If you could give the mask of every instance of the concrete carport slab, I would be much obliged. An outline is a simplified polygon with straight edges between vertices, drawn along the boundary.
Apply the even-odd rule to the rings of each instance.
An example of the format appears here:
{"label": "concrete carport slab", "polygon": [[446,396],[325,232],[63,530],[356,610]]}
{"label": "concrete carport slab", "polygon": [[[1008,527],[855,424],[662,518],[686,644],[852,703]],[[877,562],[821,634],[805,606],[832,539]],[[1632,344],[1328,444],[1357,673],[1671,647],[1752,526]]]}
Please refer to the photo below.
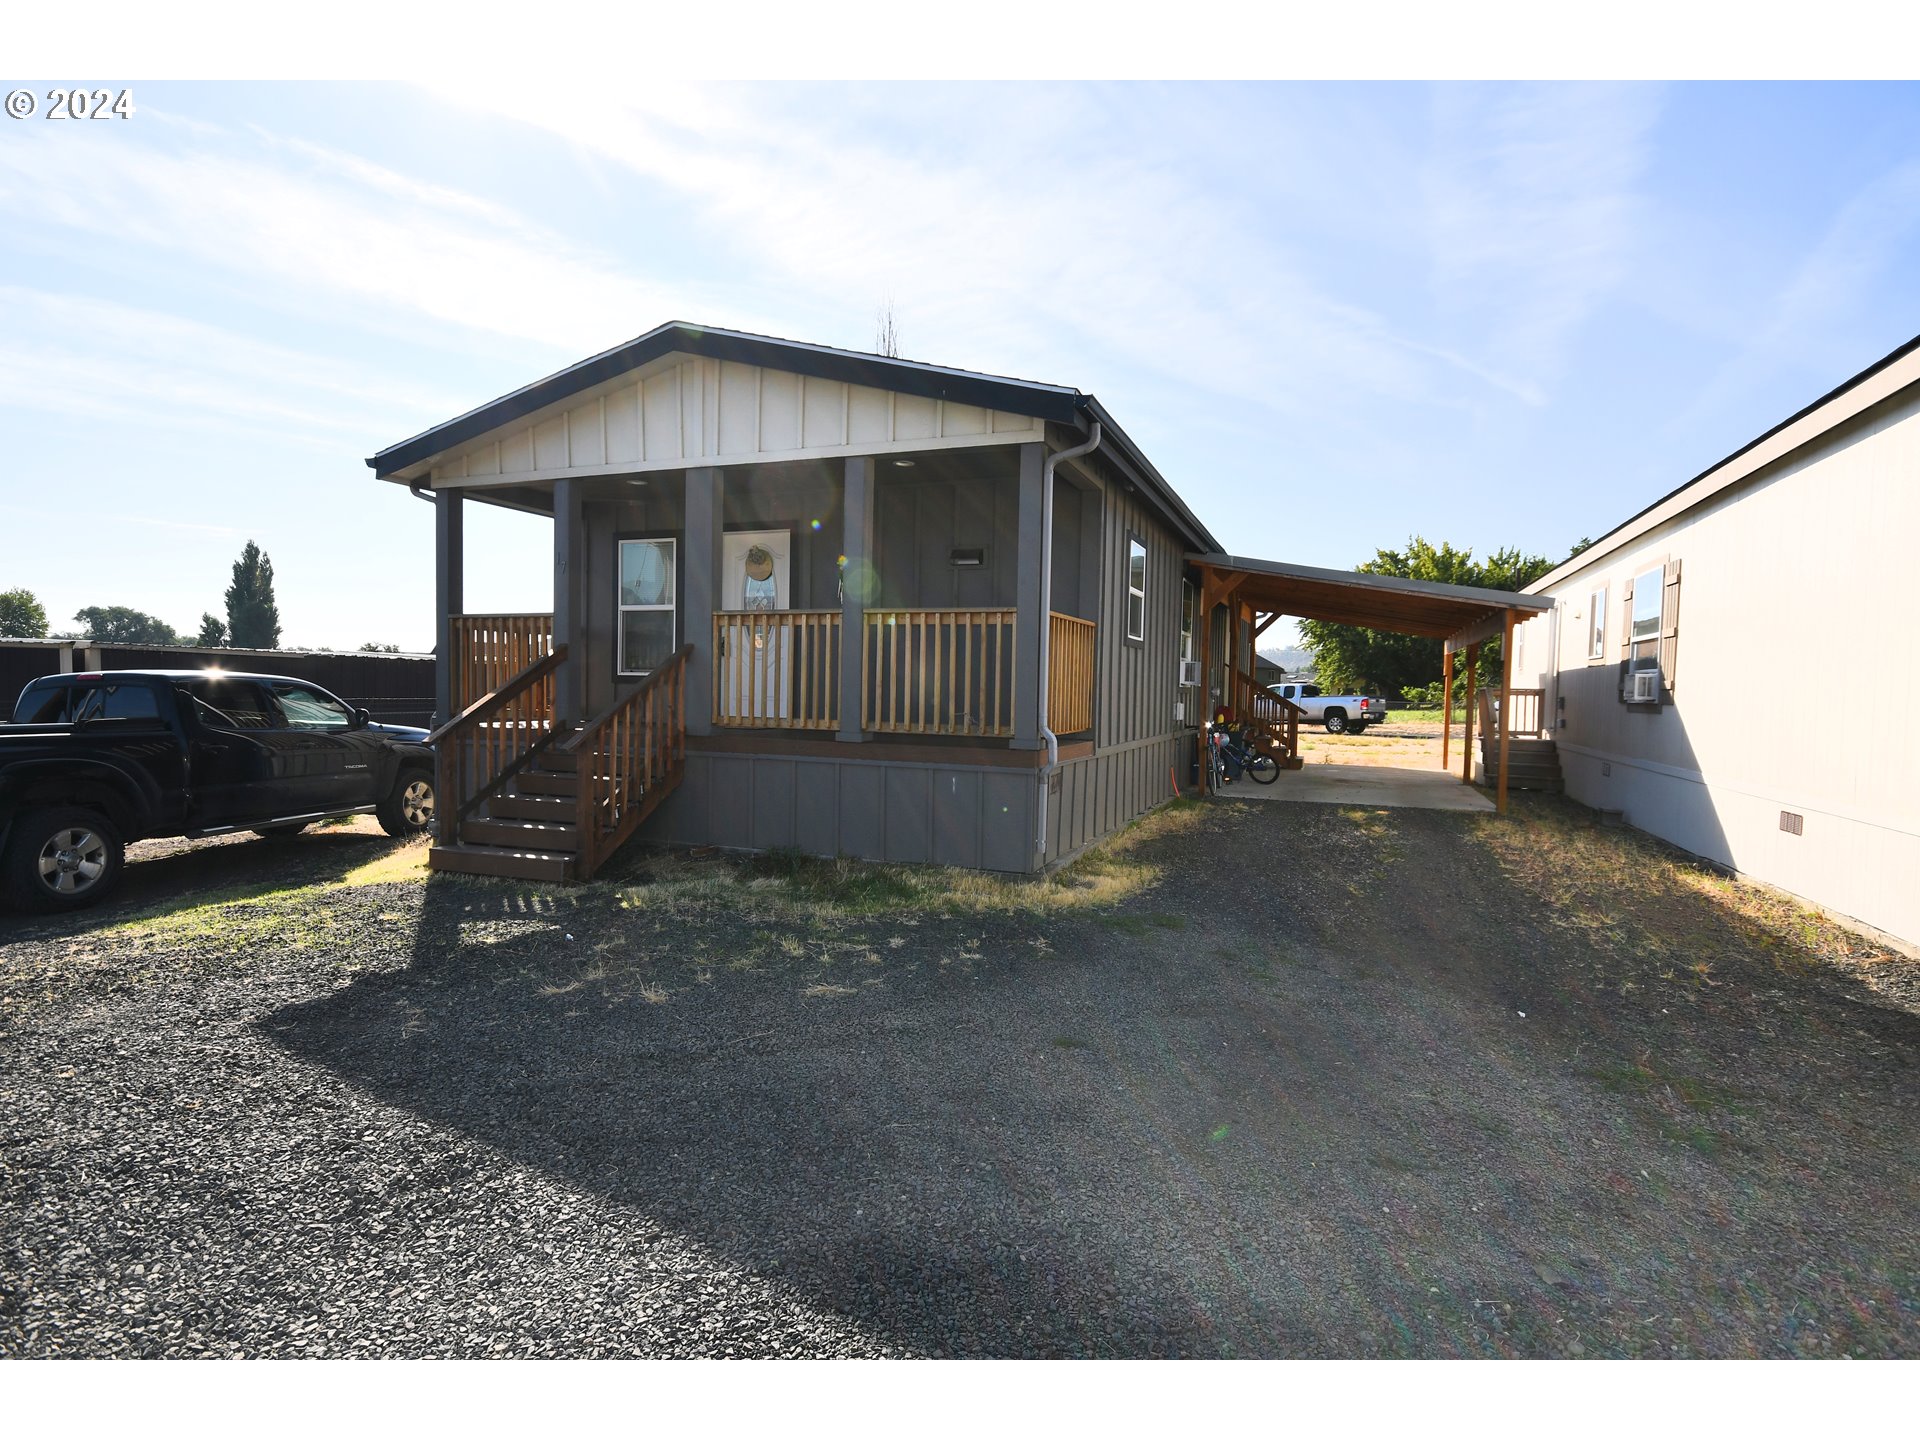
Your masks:
{"label": "concrete carport slab", "polygon": [[1260,785],[1245,777],[1220,792],[1220,798],[1277,803],[1295,802],[1390,808],[1407,808],[1467,812],[1493,812],[1497,807],[1484,793],[1444,771],[1315,762],[1293,772],[1283,773],[1273,785]]}

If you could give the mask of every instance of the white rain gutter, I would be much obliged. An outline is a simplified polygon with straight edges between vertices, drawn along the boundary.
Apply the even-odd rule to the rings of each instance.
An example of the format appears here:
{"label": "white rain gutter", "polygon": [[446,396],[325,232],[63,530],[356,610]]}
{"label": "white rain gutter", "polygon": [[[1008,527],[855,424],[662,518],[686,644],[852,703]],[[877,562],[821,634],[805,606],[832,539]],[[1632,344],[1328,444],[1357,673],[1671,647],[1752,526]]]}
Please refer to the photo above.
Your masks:
{"label": "white rain gutter", "polygon": [[1047,724],[1050,690],[1051,593],[1054,474],[1059,462],[1082,457],[1098,450],[1102,439],[1101,423],[1096,419],[1091,421],[1090,437],[1081,445],[1047,456],[1042,473],[1041,562],[1038,699],[1041,735],[1046,744],[1047,760],[1041,771],[1037,829],[1037,850],[1043,857],[1047,849],[1047,817],[1050,780],[1059,767],[1059,746],[1057,737]]}

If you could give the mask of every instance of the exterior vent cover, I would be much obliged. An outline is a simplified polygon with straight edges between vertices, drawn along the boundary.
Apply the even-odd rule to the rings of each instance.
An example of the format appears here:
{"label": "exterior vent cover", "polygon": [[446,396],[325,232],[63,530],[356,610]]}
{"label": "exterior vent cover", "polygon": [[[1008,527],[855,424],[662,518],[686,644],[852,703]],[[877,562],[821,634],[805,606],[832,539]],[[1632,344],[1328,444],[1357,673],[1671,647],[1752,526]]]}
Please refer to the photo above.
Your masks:
{"label": "exterior vent cover", "polygon": [[1196,660],[1184,660],[1179,662],[1179,684],[1183,687],[1197,687],[1200,682],[1200,662]]}
{"label": "exterior vent cover", "polygon": [[1804,827],[1804,818],[1801,814],[1782,810],[1780,814],[1779,828],[1783,832],[1798,836],[1803,835]]}

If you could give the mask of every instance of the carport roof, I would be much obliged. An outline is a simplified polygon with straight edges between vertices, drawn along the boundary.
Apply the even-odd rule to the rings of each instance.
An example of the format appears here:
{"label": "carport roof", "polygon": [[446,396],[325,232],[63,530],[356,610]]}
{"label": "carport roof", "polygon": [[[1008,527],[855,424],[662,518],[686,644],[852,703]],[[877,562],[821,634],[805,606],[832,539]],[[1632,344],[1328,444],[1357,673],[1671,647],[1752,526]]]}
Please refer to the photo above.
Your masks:
{"label": "carport roof", "polygon": [[1330,569],[1216,553],[1190,553],[1187,560],[1225,580],[1238,579],[1233,598],[1247,600],[1258,609],[1305,618],[1449,640],[1460,646],[1499,630],[1499,620],[1507,609],[1535,614],[1551,608],[1551,599],[1500,590]]}

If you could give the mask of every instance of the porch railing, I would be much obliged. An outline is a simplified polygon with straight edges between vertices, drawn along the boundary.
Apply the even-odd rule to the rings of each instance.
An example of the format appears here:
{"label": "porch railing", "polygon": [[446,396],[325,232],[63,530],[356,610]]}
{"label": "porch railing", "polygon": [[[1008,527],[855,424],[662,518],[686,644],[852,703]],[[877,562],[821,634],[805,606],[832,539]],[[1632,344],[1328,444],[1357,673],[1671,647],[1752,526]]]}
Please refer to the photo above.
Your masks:
{"label": "porch railing", "polygon": [[[1540,688],[1510,689],[1511,717],[1510,734],[1516,738],[1546,738],[1543,714],[1545,690]],[[1502,720],[1500,713],[1500,692],[1496,687],[1479,690],[1483,736],[1497,744]]]}
{"label": "porch railing", "polygon": [[713,621],[713,724],[728,727],[766,727],[833,730],[839,725],[842,616],[839,610],[716,612]]}
{"label": "porch railing", "polygon": [[898,609],[866,611],[862,649],[863,729],[876,732],[1010,736],[1013,732],[1013,690],[1016,610],[1008,609]]}
{"label": "porch railing", "polygon": [[567,656],[566,646],[560,646],[538,659],[497,688],[473,700],[444,725],[430,734],[425,742],[436,749],[436,804],[439,840],[445,844],[458,834],[459,822],[532,760],[553,738],[554,672]]}
{"label": "porch railing", "polygon": [[577,780],[576,821],[577,832],[576,879],[585,880],[630,837],[644,819],[679,783],[685,760],[685,702],[687,661],[694,647],[686,645],[656,669],[641,684],[583,727],[560,748],[574,755]]}
{"label": "porch railing", "polygon": [[1306,713],[1302,707],[1261,687],[1254,687],[1251,692],[1248,731],[1254,743],[1271,753],[1284,764],[1299,756],[1299,723]]}
{"label": "porch railing", "polygon": [[1096,622],[1051,611],[1049,618],[1048,691],[1047,726],[1056,736],[1076,734],[1093,728],[1093,690]]}
{"label": "porch railing", "polygon": [[493,615],[459,615],[451,617],[451,710],[456,716],[475,700],[496,691],[553,651],[553,615],[525,613]]}

